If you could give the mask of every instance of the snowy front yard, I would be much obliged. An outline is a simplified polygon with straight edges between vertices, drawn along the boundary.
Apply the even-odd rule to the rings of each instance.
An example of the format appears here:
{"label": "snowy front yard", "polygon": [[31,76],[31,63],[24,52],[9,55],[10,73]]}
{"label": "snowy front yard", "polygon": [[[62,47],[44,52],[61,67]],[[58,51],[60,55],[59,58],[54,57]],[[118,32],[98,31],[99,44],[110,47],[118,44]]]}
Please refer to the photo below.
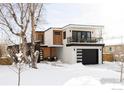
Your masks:
{"label": "snowy front yard", "polygon": [[[74,64],[67,64],[57,63],[59,64],[51,63],[47,63],[49,64],[43,63],[39,63],[38,66],[39,69],[26,68],[26,69],[21,75],[21,85],[63,85],[67,86],[76,85],[82,86],[80,85],[89,86],[95,85],[102,86],[108,85],[115,86],[123,86],[124,84],[124,83],[119,83],[120,74],[119,69],[120,71],[120,66],[116,63],[105,62],[104,64],[98,65],[85,65],[85,66],[80,63]],[[17,74],[13,71],[7,66],[0,66],[0,85],[17,85]]]}

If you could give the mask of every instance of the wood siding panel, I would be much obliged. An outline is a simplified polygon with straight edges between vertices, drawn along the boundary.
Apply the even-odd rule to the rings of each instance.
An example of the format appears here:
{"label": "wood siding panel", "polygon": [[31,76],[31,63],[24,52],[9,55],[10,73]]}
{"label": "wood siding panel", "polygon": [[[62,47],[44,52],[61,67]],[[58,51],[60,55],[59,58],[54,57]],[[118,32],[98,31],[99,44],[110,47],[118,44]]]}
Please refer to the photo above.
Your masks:
{"label": "wood siding panel", "polygon": [[111,54],[103,54],[103,61],[111,61],[109,62],[113,61],[113,55]]}
{"label": "wood siding panel", "polygon": [[[63,36],[62,30],[53,30],[53,44],[56,45],[62,45],[63,43],[62,44]],[[58,34],[54,34],[57,32],[61,33],[57,35]]]}
{"label": "wood siding panel", "polygon": [[43,52],[44,58],[48,58],[50,55],[50,48],[43,48]]}
{"label": "wood siding panel", "polygon": [[46,60],[48,57],[52,57],[51,58],[55,56],[56,56],[56,48],[52,48],[46,47],[41,49],[43,49],[43,55]]}

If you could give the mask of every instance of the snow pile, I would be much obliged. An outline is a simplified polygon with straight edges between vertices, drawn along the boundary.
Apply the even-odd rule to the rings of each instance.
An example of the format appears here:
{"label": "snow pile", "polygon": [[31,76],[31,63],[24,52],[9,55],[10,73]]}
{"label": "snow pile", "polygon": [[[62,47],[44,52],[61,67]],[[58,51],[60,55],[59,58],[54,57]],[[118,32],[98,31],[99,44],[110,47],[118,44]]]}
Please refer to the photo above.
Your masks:
{"label": "snow pile", "polygon": [[76,86],[79,85],[77,86],[88,85],[101,85],[101,83],[96,79],[92,77],[88,76],[81,76],[83,77],[73,78],[71,79],[64,84],[66,86]]}

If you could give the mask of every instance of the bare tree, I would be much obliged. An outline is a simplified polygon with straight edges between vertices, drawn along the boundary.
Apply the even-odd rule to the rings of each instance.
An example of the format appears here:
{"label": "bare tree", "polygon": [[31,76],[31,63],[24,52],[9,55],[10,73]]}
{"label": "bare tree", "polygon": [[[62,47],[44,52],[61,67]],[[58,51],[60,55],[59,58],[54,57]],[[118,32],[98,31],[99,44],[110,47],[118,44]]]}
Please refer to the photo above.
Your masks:
{"label": "bare tree", "polygon": [[120,68],[120,82],[124,81],[123,80],[123,74],[124,62],[124,54],[120,53],[119,57],[120,55],[120,63],[121,61]]}
{"label": "bare tree", "polygon": [[120,72],[119,70],[120,74],[120,82],[124,81],[123,80],[123,75],[124,71],[123,73],[124,65],[124,53],[122,52],[117,52],[115,55],[115,57],[116,61],[120,62],[119,67],[120,65]]}
{"label": "bare tree", "polygon": [[[24,59],[20,57],[22,57],[22,53],[18,53],[17,55],[17,53],[15,54],[12,50],[8,50],[11,56],[12,56],[14,57],[12,58],[15,63],[16,64],[10,67],[9,65],[9,68],[17,74],[17,85],[20,86],[21,80],[21,74],[24,70],[25,72],[25,66],[27,65],[24,65]],[[15,56],[13,56],[13,55],[14,55]]]}
{"label": "bare tree", "polygon": [[24,63],[19,62],[19,64],[18,62],[15,66],[14,64],[14,69],[11,65],[11,68],[9,65],[9,68],[17,74],[17,78],[18,80],[17,81],[17,85],[20,86],[21,84],[21,73],[23,72],[25,68],[24,67]]}
{"label": "bare tree", "polygon": [[[43,6],[43,4],[39,4],[37,3],[35,4],[30,4],[30,8],[31,20],[31,26],[32,30],[31,39],[32,45],[31,49],[32,49],[31,53],[32,65],[33,68],[37,68],[36,65],[36,60],[34,54],[35,50],[34,52],[35,47],[34,36],[35,30],[37,26],[40,19],[41,14],[41,10]],[[37,56],[37,58],[38,58],[38,57]]]}
{"label": "bare tree", "polygon": [[26,33],[27,31],[31,31],[32,35],[31,33],[31,56],[32,68],[37,68],[35,60],[35,56],[34,55],[35,49],[34,34],[36,27],[37,29],[38,24],[40,21],[41,16],[42,14],[43,4],[33,3],[32,4],[28,3],[22,4],[24,3],[12,3],[14,4],[8,3],[4,4],[0,4],[0,27],[2,30],[11,32],[12,34],[17,36],[21,38],[21,41],[19,50],[22,51],[23,55],[24,60],[25,58],[25,63],[29,63],[29,59],[28,58],[27,53],[29,50],[29,48],[27,46],[27,38]]}

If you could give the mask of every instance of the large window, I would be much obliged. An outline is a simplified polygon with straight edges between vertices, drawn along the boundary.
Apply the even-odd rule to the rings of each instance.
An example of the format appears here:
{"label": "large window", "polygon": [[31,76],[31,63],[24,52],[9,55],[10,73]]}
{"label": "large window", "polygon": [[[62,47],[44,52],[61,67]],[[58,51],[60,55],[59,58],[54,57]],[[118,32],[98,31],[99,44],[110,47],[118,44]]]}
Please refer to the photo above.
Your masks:
{"label": "large window", "polygon": [[63,39],[66,39],[66,32],[63,32]]}
{"label": "large window", "polygon": [[111,52],[112,51],[112,47],[109,47],[109,51]]}
{"label": "large window", "polygon": [[73,31],[72,34],[72,38],[74,42],[78,42],[85,41],[91,39],[91,32],[87,31]]}

